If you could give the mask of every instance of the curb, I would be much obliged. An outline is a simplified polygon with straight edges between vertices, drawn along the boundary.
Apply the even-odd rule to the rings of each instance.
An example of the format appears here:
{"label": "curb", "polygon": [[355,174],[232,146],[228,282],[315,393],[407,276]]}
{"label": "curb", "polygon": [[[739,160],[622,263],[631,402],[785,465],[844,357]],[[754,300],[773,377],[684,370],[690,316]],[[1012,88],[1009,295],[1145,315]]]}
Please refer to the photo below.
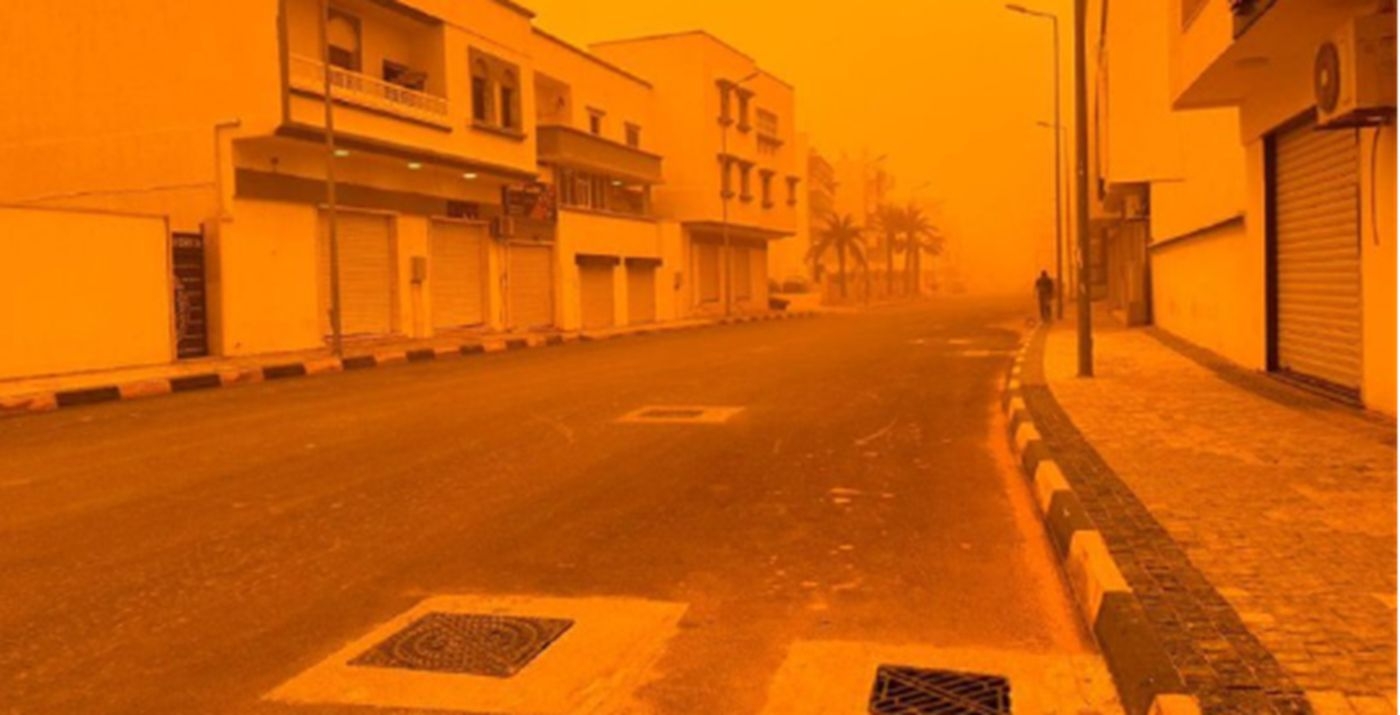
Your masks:
{"label": "curb", "polygon": [[1051,541],[1081,613],[1099,645],[1127,715],[1200,715],[1199,699],[1189,693],[1154,632],[1135,594],[1127,583],[1102,536],[1093,523],[1042,438],[1022,395],[1022,377],[1025,358],[1035,336],[1044,329],[1038,328],[1023,340],[1006,381],[1003,399],[1010,445],[1031,487]]}
{"label": "curb", "polygon": [[286,363],[247,367],[229,365],[212,367],[209,372],[138,380],[132,382],[64,390],[46,391],[0,398],[0,419],[115,401],[125,401],[254,383],[360,370],[379,367],[534,348],[556,346],[578,341],[592,341],[754,322],[817,317],[817,310],[746,315],[677,325],[651,324],[602,332],[560,333],[502,337],[429,347],[389,349],[345,358],[318,356]]}

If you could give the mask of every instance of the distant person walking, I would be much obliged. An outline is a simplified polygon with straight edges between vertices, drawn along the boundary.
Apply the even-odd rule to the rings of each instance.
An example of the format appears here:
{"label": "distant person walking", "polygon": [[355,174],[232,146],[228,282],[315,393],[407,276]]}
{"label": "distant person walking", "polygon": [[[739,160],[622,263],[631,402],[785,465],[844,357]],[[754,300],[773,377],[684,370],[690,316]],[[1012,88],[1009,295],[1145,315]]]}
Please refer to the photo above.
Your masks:
{"label": "distant person walking", "polygon": [[1048,324],[1052,318],[1051,303],[1055,287],[1054,280],[1048,276],[1047,271],[1042,270],[1035,283],[1035,288],[1038,300],[1041,321]]}

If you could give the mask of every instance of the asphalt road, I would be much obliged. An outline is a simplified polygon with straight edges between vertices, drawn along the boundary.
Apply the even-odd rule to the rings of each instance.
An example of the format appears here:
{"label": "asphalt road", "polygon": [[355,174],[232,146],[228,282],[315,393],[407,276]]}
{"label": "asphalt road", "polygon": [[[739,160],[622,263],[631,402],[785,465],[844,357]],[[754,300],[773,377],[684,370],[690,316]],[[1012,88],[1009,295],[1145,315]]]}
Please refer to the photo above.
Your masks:
{"label": "asphalt road", "polygon": [[[632,701],[634,710],[662,713],[756,713],[764,708],[770,682],[793,642],[812,639],[1001,648],[1037,653],[1084,653],[1088,645],[1033,511],[1028,491],[1008,459],[996,396],[1030,307],[1019,303],[967,299],[795,321],[760,323],[426,363],[92,407],[0,422],[0,713],[209,713],[278,710],[263,694],[428,595],[460,593],[632,596],[688,604],[679,628]],[[723,425],[636,425],[615,420],[642,405],[731,405],[744,410]]]}

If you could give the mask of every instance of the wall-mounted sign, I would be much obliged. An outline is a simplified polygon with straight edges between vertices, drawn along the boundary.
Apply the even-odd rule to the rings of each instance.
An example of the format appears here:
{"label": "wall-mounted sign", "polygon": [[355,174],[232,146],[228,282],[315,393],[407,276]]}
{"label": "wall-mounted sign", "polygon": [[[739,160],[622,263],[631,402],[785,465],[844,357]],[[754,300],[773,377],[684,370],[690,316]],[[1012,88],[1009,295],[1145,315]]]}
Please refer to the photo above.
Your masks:
{"label": "wall-mounted sign", "polygon": [[518,185],[503,185],[502,190],[502,211],[505,216],[526,219],[532,221],[553,224],[557,221],[557,200],[554,186],[539,182],[532,182]]}

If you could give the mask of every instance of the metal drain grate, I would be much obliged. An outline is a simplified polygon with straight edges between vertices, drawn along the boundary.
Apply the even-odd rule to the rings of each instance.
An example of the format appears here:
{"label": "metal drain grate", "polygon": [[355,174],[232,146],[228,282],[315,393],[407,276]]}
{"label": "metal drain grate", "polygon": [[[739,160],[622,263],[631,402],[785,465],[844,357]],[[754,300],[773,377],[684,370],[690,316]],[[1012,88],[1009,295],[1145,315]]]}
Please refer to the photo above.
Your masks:
{"label": "metal drain grate", "polygon": [[722,424],[743,411],[743,407],[695,405],[650,405],[641,407],[620,417],[617,421],[622,423],[677,424]]}
{"label": "metal drain grate", "polygon": [[420,617],[401,630],[350,661],[350,665],[393,668],[507,678],[516,674],[540,654],[574,624],[572,620],[433,612]]}
{"label": "metal drain grate", "polygon": [[645,410],[639,413],[638,417],[646,419],[659,419],[663,418],[678,419],[696,418],[704,415],[704,410],[700,409],[670,408],[659,408]]}
{"label": "metal drain grate", "polygon": [[903,666],[881,665],[877,670],[875,682],[871,692],[868,711],[871,715],[1008,715],[1011,711],[1010,686],[1008,679],[997,676],[941,670],[930,670]]}

